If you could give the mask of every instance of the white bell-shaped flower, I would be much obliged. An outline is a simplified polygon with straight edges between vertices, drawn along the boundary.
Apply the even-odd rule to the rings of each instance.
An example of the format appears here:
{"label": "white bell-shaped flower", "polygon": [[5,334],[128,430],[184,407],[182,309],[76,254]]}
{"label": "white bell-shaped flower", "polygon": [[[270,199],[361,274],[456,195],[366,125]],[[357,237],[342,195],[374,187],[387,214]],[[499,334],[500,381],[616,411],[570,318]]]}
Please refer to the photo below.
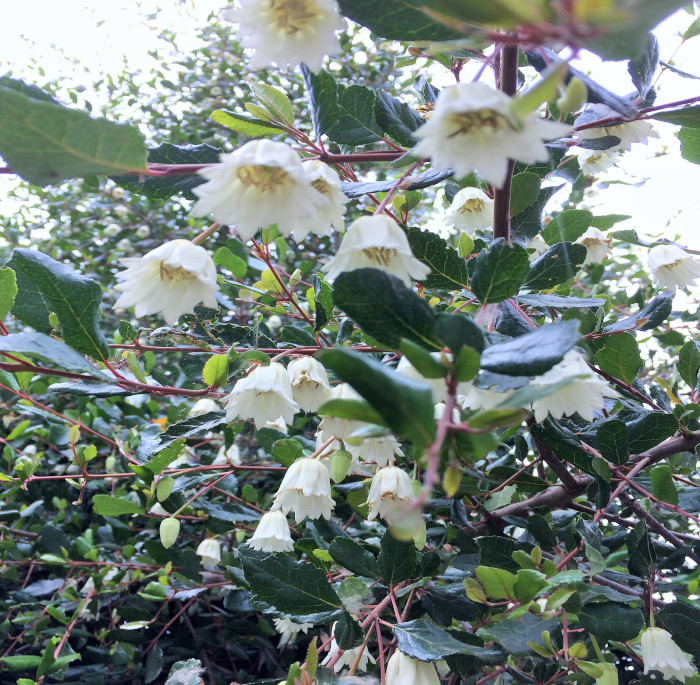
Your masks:
{"label": "white bell-shaped flower", "polygon": [[[620,139],[619,143],[606,149],[605,152],[609,153],[622,150],[630,151],[633,143],[647,143],[649,138],[659,138],[659,134],[648,121],[639,120],[599,127],[583,129],[577,133],[581,139],[587,140],[610,136],[614,136]],[[590,123],[599,119],[606,119],[620,116],[616,111],[606,105],[596,103],[587,105],[582,113],[576,120],[576,124]]]}
{"label": "white bell-shaped flower", "polygon": [[276,494],[272,509],[274,511],[280,509],[286,514],[293,511],[297,523],[308,517],[313,520],[321,517],[330,519],[335,503],[331,496],[330,474],[327,468],[316,459],[302,458],[294,462],[288,469]]}
{"label": "white bell-shaped flower", "polygon": [[290,378],[294,400],[304,412],[314,412],[327,400],[331,390],[326,369],[319,361],[309,356],[296,357],[289,362],[287,369]]}
{"label": "white bell-shaped flower", "polygon": [[389,660],[386,670],[386,685],[440,685],[440,679],[433,662],[423,662],[408,656],[397,649]]}
{"label": "white bell-shaped flower", "polygon": [[585,176],[593,176],[614,166],[620,157],[621,152],[617,151],[588,149],[578,149],[577,157],[581,171]]}
{"label": "white bell-shaped flower", "polygon": [[196,401],[187,414],[188,417],[194,417],[203,415],[211,412],[220,411],[221,407],[216,401],[210,398],[201,398]]}
{"label": "white bell-shaped flower", "polygon": [[441,91],[430,119],[414,133],[421,141],[413,150],[414,156],[431,158],[435,170],[453,169],[458,177],[463,177],[475,170],[489,184],[500,188],[506,179],[508,160],[513,159],[526,163],[549,160],[549,153],[543,141],[561,137],[571,131],[569,126],[555,122],[543,120],[534,112],[521,119],[514,116],[511,111],[512,97],[481,82],[455,83]]}
{"label": "white bell-shaped flower", "polygon": [[345,24],[341,17],[335,0],[239,0],[240,7],[227,9],[223,13],[223,18],[239,25],[238,34],[242,47],[254,49],[250,64],[252,69],[259,69],[274,63],[283,68],[289,65],[296,66],[304,62],[314,73],[321,68],[324,56],[340,53],[340,44],[335,32],[345,29]]}
{"label": "white bell-shaped flower", "polygon": [[526,248],[529,250],[533,250],[535,251],[529,254],[529,261],[532,262],[547,251],[550,247],[541,235],[542,234],[537,234],[527,243]]}
{"label": "white bell-shaped flower", "polygon": [[609,256],[612,250],[611,245],[612,239],[608,237],[605,233],[594,227],[589,227],[575,242],[586,247],[587,251],[587,255],[584,264],[602,263],[603,260]]}
{"label": "white bell-shaped flower", "polygon": [[346,210],[345,204],[350,200],[342,193],[340,177],[334,169],[320,160],[305,161],[304,166],[312,186],[328,199],[328,205],[319,208],[317,214],[312,217],[299,219],[290,233],[297,243],[301,241],[310,233],[322,236],[330,236],[334,230],[341,233],[345,230],[344,217]]}
{"label": "white bell-shaped flower", "polygon": [[302,631],[305,635],[313,625],[312,623],[296,623],[287,618],[273,618],[274,629],[282,636],[278,645],[278,649],[282,649]]}
{"label": "white bell-shaped flower", "polygon": [[263,139],[248,142],[233,152],[220,155],[220,164],[209,166],[197,172],[208,181],[192,190],[199,198],[191,212],[193,216],[212,215],[217,222],[237,227],[240,238],[244,241],[251,239],[259,229],[276,223],[281,233],[287,235],[295,228],[297,220],[315,216],[320,208],[326,207],[330,200],[315,188],[298,153],[284,143]]}
{"label": "white bell-shaped flower", "polygon": [[227,400],[226,409],[226,421],[230,422],[239,417],[243,419],[252,419],[257,429],[263,428],[268,421],[275,421],[281,416],[287,424],[291,424],[295,413],[299,412],[299,406],[294,402],[291,384],[285,366],[273,361],[269,366],[258,366],[245,377],[237,381]]}
{"label": "white bell-shaped flower", "polygon": [[550,394],[533,401],[532,408],[537,422],[544,421],[549,414],[556,419],[578,413],[584,420],[593,421],[595,412],[604,408],[606,398],[615,398],[620,395],[589,368],[583,354],[572,348],[561,361],[543,375],[532,378],[531,386],[542,386],[551,385],[567,378],[573,378],[573,380]]}
{"label": "white bell-shaped flower", "polygon": [[362,268],[376,268],[400,278],[407,286],[411,286],[411,279],[424,280],[431,271],[428,267],[413,256],[406,235],[396,222],[385,214],[378,215],[361,217],[351,224],[334,258],[321,270],[327,274],[327,280],[334,280],[340,273]]}
{"label": "white bell-shaped flower", "polygon": [[666,288],[684,287],[695,285],[696,279],[700,278],[700,262],[695,258],[677,246],[668,244],[669,245],[659,245],[651,248],[648,255],[649,268],[654,279],[659,286]]}
{"label": "white bell-shaped flower", "polygon": [[[367,646],[360,646],[355,648],[344,650],[340,650],[334,635],[333,635],[328,654],[322,662],[323,667],[327,665],[342,651],[332,669],[334,673],[338,673],[346,667],[351,668],[359,656],[359,660],[357,664],[357,671],[362,672],[366,672],[368,663],[374,664],[377,663],[370,653]],[[331,629],[332,634],[335,631],[335,622]]]}
{"label": "white bell-shaped flower", "polygon": [[216,295],[218,289],[215,264],[205,249],[187,240],[176,239],[162,245],[139,258],[122,258],[120,262],[128,268],[116,276],[121,281],[114,288],[122,293],[114,305],[115,309],[123,309],[134,306],[135,315],[139,317],[161,312],[167,324],[175,325],[181,314],[193,312],[195,305],[201,303],[210,308],[217,308]]}
{"label": "white bell-shaped flower", "polygon": [[210,570],[217,566],[221,560],[221,550],[219,541],[213,538],[206,538],[200,542],[196,550],[196,554],[201,557],[202,564],[205,570]]}
{"label": "white bell-shaped flower", "polygon": [[473,236],[475,231],[490,228],[493,224],[494,201],[486,193],[479,188],[473,187],[466,187],[461,189],[455,194],[450,207],[446,213],[446,221],[456,228],[464,230],[468,235]]}
{"label": "white bell-shaped flower", "polygon": [[293,549],[293,542],[286,516],[279,510],[274,510],[263,515],[254,533],[249,542],[249,546],[253,549],[266,552],[291,552]]}
{"label": "white bell-shaped flower", "polygon": [[212,465],[230,465],[239,466],[242,462],[239,447],[234,443],[226,450],[224,445],[221,446],[215,458],[212,462]]}
{"label": "white bell-shaped flower", "polygon": [[[363,422],[352,419],[348,419],[337,417],[327,416],[319,423],[318,431],[321,444],[332,437],[341,440],[346,440],[352,433],[365,425]],[[346,399],[361,400],[362,398],[348,383],[340,383],[331,389],[331,391],[327,399]]]}
{"label": "white bell-shaped flower", "polygon": [[380,468],[393,464],[396,458],[404,456],[399,442],[393,435],[374,438],[367,438],[359,445],[347,444],[347,449],[353,456],[354,460],[373,463]]}
{"label": "white bell-shaped flower", "polygon": [[372,480],[366,504],[369,508],[368,521],[378,516],[384,518],[387,522],[392,523],[398,513],[402,511],[406,503],[415,498],[411,477],[401,469],[395,466],[390,466],[378,470]]}
{"label": "white bell-shaped flower", "polygon": [[659,671],[665,680],[669,680],[674,677],[684,683],[686,677],[694,676],[694,669],[685,655],[672,638],[669,632],[661,628],[651,627],[642,632],[641,645],[645,676],[651,671]]}

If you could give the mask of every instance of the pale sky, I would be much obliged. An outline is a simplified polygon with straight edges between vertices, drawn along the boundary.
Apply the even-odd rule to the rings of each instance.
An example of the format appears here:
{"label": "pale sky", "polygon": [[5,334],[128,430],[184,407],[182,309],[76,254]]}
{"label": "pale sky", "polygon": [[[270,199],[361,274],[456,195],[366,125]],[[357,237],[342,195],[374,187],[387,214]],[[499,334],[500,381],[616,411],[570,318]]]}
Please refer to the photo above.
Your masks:
{"label": "pale sky", "polygon": [[[11,10],[5,10],[0,29],[0,74],[11,70],[14,75],[41,84],[39,74],[25,66],[34,58],[43,66],[47,78],[68,78],[86,85],[100,73],[119,73],[123,68],[148,70],[153,63],[148,53],[157,43],[155,31],[147,25],[174,29],[180,37],[179,47],[184,51],[196,46],[195,27],[203,25],[211,11],[219,12],[226,4],[225,0],[61,0],[27,0],[13,3]],[[700,217],[700,167],[680,159],[674,126],[658,124],[661,139],[646,146],[638,145],[626,156],[621,169],[614,170],[604,178],[638,180],[650,178],[642,187],[614,185],[586,201],[599,214],[615,213],[630,214],[635,218],[615,228],[636,228],[642,237],[662,233],[668,237],[680,232],[684,244],[700,250],[700,233],[696,225]],[[602,64],[591,55],[585,55],[577,66],[611,89],[624,94],[633,90],[624,62]],[[657,29],[662,59],[668,60],[681,42],[677,35],[692,22],[692,16],[680,11]],[[668,72],[661,78],[658,104],[700,94],[700,81],[689,80]],[[700,41],[700,36],[688,42],[674,57],[677,66],[692,73],[700,71]],[[77,59],[86,73],[74,74],[69,58]],[[664,149],[674,150],[669,156],[653,156]],[[57,47],[67,58],[61,58],[53,47]]]}

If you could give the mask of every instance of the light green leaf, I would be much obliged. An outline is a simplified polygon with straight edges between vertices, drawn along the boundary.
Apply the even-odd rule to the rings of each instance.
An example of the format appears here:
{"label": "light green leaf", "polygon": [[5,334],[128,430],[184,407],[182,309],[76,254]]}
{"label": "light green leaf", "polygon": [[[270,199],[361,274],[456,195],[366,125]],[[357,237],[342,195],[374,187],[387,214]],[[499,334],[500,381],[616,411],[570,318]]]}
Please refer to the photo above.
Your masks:
{"label": "light green leaf", "polygon": [[144,514],[143,507],[137,502],[130,500],[105,494],[97,494],[92,497],[93,509],[95,513],[105,516],[117,516],[129,514]]}
{"label": "light green leaf", "polygon": [[266,109],[281,123],[288,125],[294,125],[294,116],[292,106],[290,101],[286,94],[282,91],[273,87],[258,81],[249,84],[254,93]]}
{"label": "light green leaf", "polygon": [[650,471],[651,485],[652,494],[658,499],[674,506],[678,505],[679,499],[678,493],[673,478],[673,472],[671,468],[668,464],[662,464],[653,467]]}
{"label": "light green leaf", "polygon": [[217,123],[231,130],[249,137],[255,138],[278,135],[285,132],[280,127],[270,122],[262,121],[255,118],[233,112],[229,112],[224,110],[216,110],[211,113],[210,118]]}
{"label": "light green leaf", "polygon": [[16,173],[29,182],[41,186],[56,184],[65,179],[101,174],[130,173],[146,172],[146,149],[144,136],[134,127],[100,118],[92,118],[87,112],[69,109],[50,99],[37,97],[36,93],[21,82],[5,77],[0,80],[0,154]]}
{"label": "light green leaf", "polygon": [[0,271],[0,322],[4,319],[11,310],[17,294],[17,285],[15,272],[10,268],[2,268]]}
{"label": "light green leaf", "polygon": [[229,359],[227,355],[214,355],[209,358],[203,367],[202,376],[205,384],[212,387],[222,387],[227,384]]}

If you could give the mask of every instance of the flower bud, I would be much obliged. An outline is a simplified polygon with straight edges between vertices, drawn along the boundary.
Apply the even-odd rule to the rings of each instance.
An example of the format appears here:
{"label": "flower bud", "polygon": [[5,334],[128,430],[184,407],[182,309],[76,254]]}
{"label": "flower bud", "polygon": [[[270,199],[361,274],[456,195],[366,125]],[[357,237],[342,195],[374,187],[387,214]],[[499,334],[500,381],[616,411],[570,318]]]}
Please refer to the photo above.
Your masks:
{"label": "flower bud", "polygon": [[180,529],[180,521],[173,517],[162,520],[159,531],[161,542],[164,548],[168,549],[176,542]]}
{"label": "flower bud", "polygon": [[334,452],[331,458],[331,479],[336,483],[341,483],[347,475],[352,461],[352,455],[348,450],[340,449]]}
{"label": "flower bud", "polygon": [[170,476],[165,476],[160,478],[156,487],[156,495],[159,502],[162,502],[168,498],[172,492],[173,488],[175,484],[175,480]]}
{"label": "flower bud", "polygon": [[557,100],[556,104],[560,111],[564,113],[569,113],[574,112],[581,108],[588,98],[588,89],[584,82],[579,77],[573,77],[569,82],[560,98]]}

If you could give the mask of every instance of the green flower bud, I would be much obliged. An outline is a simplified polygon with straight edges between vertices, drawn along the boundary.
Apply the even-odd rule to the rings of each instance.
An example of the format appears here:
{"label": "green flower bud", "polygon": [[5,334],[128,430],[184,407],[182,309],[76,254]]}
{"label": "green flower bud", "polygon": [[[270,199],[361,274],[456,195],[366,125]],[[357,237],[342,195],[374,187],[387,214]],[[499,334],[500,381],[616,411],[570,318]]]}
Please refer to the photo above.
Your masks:
{"label": "green flower bud", "polygon": [[558,108],[564,113],[574,112],[581,108],[588,98],[588,89],[584,82],[579,77],[573,77],[567,85],[563,93],[556,103]]}
{"label": "green flower bud", "polygon": [[180,529],[180,523],[178,519],[172,517],[165,519],[161,522],[159,530],[161,542],[166,549],[170,548],[176,542]]}
{"label": "green flower bud", "polygon": [[156,489],[156,493],[158,501],[162,502],[167,499],[170,495],[173,489],[175,484],[175,480],[170,476],[164,476],[159,479]]}
{"label": "green flower bud", "polygon": [[352,455],[348,450],[340,449],[334,452],[331,458],[331,479],[336,483],[341,483],[345,478],[347,476],[352,459]]}

